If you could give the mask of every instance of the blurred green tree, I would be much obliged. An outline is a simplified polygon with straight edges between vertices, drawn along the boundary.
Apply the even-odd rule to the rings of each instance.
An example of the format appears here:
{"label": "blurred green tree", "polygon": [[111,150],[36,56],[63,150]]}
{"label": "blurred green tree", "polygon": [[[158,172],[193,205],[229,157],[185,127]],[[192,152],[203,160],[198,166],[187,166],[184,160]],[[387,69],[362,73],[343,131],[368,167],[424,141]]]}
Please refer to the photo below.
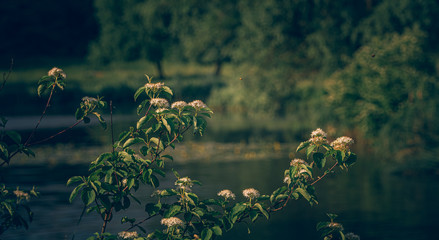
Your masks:
{"label": "blurred green tree", "polygon": [[391,33],[380,36],[373,37],[368,45],[361,48],[357,51],[351,63],[345,68],[335,73],[327,80],[328,98],[336,116],[341,120],[338,124],[344,124],[348,127],[357,126],[364,135],[375,138],[377,144],[393,153],[399,152],[398,158],[405,158],[419,152],[419,150],[432,148],[439,143],[439,129],[436,123],[439,118],[437,107],[439,100],[435,96],[439,93],[438,76],[431,57],[425,53],[428,44],[426,33],[416,27],[411,29],[406,29],[403,34]]}
{"label": "blurred green tree", "polygon": [[181,45],[187,58],[202,64],[215,64],[215,75],[220,75],[223,63],[231,61],[233,53],[236,48],[237,38],[237,30],[240,24],[240,15],[237,6],[238,1],[230,0],[214,0],[210,1],[190,0],[178,1],[179,7],[175,23]]}
{"label": "blurred green tree", "polygon": [[158,74],[160,78],[165,78],[162,62],[175,37],[171,30],[171,25],[173,14],[172,2],[162,0],[151,0],[147,1],[135,0],[117,1],[95,0],[96,14],[101,27],[100,35],[97,41],[92,44],[90,49],[89,60],[95,63],[104,64],[114,61],[128,61],[140,59],[146,59],[152,62],[156,65]]}

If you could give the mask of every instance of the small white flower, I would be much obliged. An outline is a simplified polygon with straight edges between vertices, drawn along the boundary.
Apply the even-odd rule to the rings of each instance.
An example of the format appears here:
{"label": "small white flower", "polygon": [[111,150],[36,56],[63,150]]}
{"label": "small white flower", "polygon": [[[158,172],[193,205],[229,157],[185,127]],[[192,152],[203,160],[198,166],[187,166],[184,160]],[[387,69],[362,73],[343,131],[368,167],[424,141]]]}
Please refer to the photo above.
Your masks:
{"label": "small white flower", "polygon": [[351,145],[355,142],[354,141],[353,139],[349,137],[343,136],[338,138],[331,143],[331,146],[336,150],[344,151],[349,149],[349,145]]}
{"label": "small white flower", "polygon": [[95,98],[86,96],[87,97],[83,97],[82,100],[84,103],[96,103],[99,101]]}
{"label": "small white flower", "polygon": [[289,184],[291,183],[291,178],[288,176],[286,176],[283,181],[284,183]]}
{"label": "small white flower", "polygon": [[339,231],[343,231],[344,228],[343,227],[341,224],[335,222],[331,222],[328,226],[328,227],[339,230]]}
{"label": "small white flower", "polygon": [[124,239],[128,239],[138,237],[138,233],[134,231],[135,232],[131,232],[124,231],[120,232],[119,232],[118,236]]}
{"label": "small white flower", "polygon": [[151,104],[152,105],[156,107],[157,108],[167,108],[169,107],[169,103],[166,99],[162,98],[152,98],[150,102]]}
{"label": "small white flower", "polygon": [[200,100],[197,100],[190,102],[189,105],[195,108],[197,111],[203,108],[207,108],[207,105],[203,102]]}
{"label": "small white flower", "polygon": [[121,181],[122,185],[122,186],[126,186],[127,184],[127,179],[126,178]]}
{"label": "small white flower", "polygon": [[228,199],[233,199],[234,201],[235,197],[235,194],[229,190],[227,189],[225,189],[223,190],[217,193],[219,194],[216,195],[223,197],[227,200]]}
{"label": "small white flower", "polygon": [[30,198],[29,194],[17,189],[18,190],[14,190],[13,193],[17,196],[15,197],[21,198],[25,198],[23,199],[29,200]]}
{"label": "small white flower", "polygon": [[177,226],[181,226],[183,225],[183,221],[176,217],[172,217],[168,218],[164,218],[161,220],[161,224],[167,226],[168,228],[171,227]]}
{"label": "small white flower", "polygon": [[178,102],[174,102],[171,106],[171,108],[175,108],[180,110],[184,107],[188,105],[185,101],[176,101]]}
{"label": "small white flower", "polygon": [[182,187],[183,186],[188,187],[192,187],[193,185],[192,180],[188,177],[182,177],[184,178],[179,178],[175,183],[175,185]]}
{"label": "small white flower", "polygon": [[311,138],[308,140],[310,141],[316,145],[321,145],[325,143],[327,143],[327,134],[321,129],[319,128],[315,130],[311,133]]}
{"label": "small white flower", "polygon": [[327,135],[321,128],[319,128],[315,130],[311,133],[311,137],[316,137],[318,136],[325,137],[326,139]]}
{"label": "small white flower", "polygon": [[144,85],[145,87],[146,88],[153,91],[154,92],[156,92],[162,88],[163,88],[164,84],[165,83],[147,83]]}
{"label": "small white flower", "polygon": [[253,188],[250,188],[243,190],[243,196],[250,199],[258,198],[260,195],[259,191]]}
{"label": "small white flower", "polygon": [[62,69],[55,67],[53,67],[50,71],[49,69],[48,76],[56,77],[54,78],[61,78],[65,79],[66,77],[66,75]]}
{"label": "small white flower", "polygon": [[296,166],[301,164],[308,165],[308,163],[301,159],[293,159],[292,161],[291,159],[290,166]]}
{"label": "small white flower", "polygon": [[360,240],[360,237],[357,235],[353,233],[347,233],[346,235],[345,233],[345,238],[348,240]]}

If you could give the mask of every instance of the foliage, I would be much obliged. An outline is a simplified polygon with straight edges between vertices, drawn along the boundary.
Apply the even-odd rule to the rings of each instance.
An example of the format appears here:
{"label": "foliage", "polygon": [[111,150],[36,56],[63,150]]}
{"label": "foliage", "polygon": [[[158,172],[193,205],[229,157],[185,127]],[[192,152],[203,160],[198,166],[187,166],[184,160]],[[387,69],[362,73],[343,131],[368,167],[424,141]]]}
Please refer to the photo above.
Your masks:
{"label": "foliage", "polygon": [[174,26],[178,35],[179,40],[187,58],[203,64],[215,64],[215,75],[220,75],[222,64],[231,61],[233,53],[236,49],[238,37],[238,28],[240,25],[240,18],[237,6],[237,1],[218,1],[206,1],[190,0],[188,1],[179,1],[176,13],[178,21],[174,21]]}
{"label": "foliage", "polygon": [[353,234],[355,233],[344,233],[344,229],[342,225],[339,223],[334,221],[338,216],[335,214],[327,214],[330,219],[330,222],[319,222],[316,226],[317,231],[321,231],[321,237],[325,240],[334,240],[338,239],[347,240],[360,240],[360,236]]}
{"label": "foliage", "polygon": [[[6,125],[8,121],[5,117],[0,116],[0,166],[9,165],[12,158],[18,154],[24,154],[28,156],[35,156],[34,152],[28,147],[45,142],[65,132],[71,128],[82,122],[86,123],[90,122],[89,115],[92,114],[96,116],[101,124],[105,127],[105,122],[98,110],[104,107],[105,103],[99,98],[84,97],[76,113],[77,122],[71,126],[47,138],[35,141],[31,141],[33,136],[50,105],[52,97],[57,89],[64,90],[66,75],[62,69],[54,67],[49,71],[47,75],[42,77],[38,82],[38,86],[37,90],[39,97],[49,90],[50,93],[45,108],[38,122],[33,130],[26,140],[23,139],[20,133],[12,130],[6,130]],[[15,190],[9,186],[0,182],[0,235],[10,228],[18,228],[23,227],[27,229],[30,223],[33,219],[33,213],[27,203],[33,198],[40,196],[35,187],[28,191],[23,191],[17,186]],[[3,75],[3,81],[1,89],[2,91],[12,69],[12,63],[9,73]]]}
{"label": "foliage", "polygon": [[439,88],[436,74],[432,62],[424,49],[425,43],[424,38],[425,34],[417,28],[406,30],[405,34],[389,34],[379,38],[374,38],[368,46],[364,46],[356,53],[352,62],[346,68],[335,73],[328,82],[328,98],[343,124],[349,127],[356,126],[367,136],[379,138],[378,144],[392,152],[400,151],[411,154],[422,148],[428,148],[437,144],[437,134],[439,130],[435,123],[439,115],[434,106],[438,105],[436,95]]}
{"label": "foliage", "polygon": [[130,61],[140,59],[146,59],[156,64],[158,74],[160,78],[164,78],[164,73],[162,69],[162,62],[170,45],[173,41],[173,34],[170,29],[173,14],[172,11],[172,6],[169,2],[157,0],[145,1],[134,0],[109,2],[100,0],[95,2],[95,6],[101,30],[99,38],[91,46],[89,58],[92,62],[100,64],[106,64],[115,61]]}
{"label": "foliage", "polygon": [[[172,161],[173,157],[164,151],[169,147],[174,148],[175,144],[183,140],[185,132],[192,128],[194,134],[202,135],[207,125],[206,118],[211,117],[212,111],[199,99],[188,104],[182,101],[175,102],[170,106],[169,101],[173,94],[172,90],[162,83],[152,83],[150,78],[146,75],[148,82],[134,93],[134,100],[143,99],[138,108],[139,119],[136,124],[120,134],[118,140],[113,143],[113,151],[104,153],[89,165],[89,176],[74,176],[68,180],[67,185],[76,185],[70,196],[70,202],[79,197],[84,205],[85,213],[96,212],[103,221],[102,230],[88,239],[123,239],[127,238],[146,239],[215,239],[238,224],[254,222],[260,217],[269,219],[271,214],[284,208],[290,200],[304,199],[313,205],[318,203],[315,193],[314,185],[333,172],[336,167],[346,170],[356,161],[356,155],[348,148],[354,141],[348,137],[341,137],[329,144],[325,131],[318,129],[311,133],[311,138],[298,146],[297,152],[303,151],[308,161],[293,159],[284,173],[284,185],[274,190],[272,194],[266,195],[253,188],[243,190],[244,201],[234,201],[237,195],[226,189],[220,192],[216,198],[202,199],[192,190],[193,185],[201,185],[201,183],[187,176],[183,177],[173,170],[176,179],[174,188],[159,189],[160,183],[159,176],[166,177],[164,170],[167,161]],[[113,213],[130,208],[132,202],[145,205],[145,218],[140,220],[124,216],[120,222],[129,224],[126,230],[115,235],[106,231],[108,223],[113,220]],[[139,201],[133,193],[143,186],[148,186],[154,189],[154,193],[146,204]],[[165,228],[147,232],[142,224],[152,220],[155,217]],[[146,235],[142,236],[131,229],[138,229]]]}

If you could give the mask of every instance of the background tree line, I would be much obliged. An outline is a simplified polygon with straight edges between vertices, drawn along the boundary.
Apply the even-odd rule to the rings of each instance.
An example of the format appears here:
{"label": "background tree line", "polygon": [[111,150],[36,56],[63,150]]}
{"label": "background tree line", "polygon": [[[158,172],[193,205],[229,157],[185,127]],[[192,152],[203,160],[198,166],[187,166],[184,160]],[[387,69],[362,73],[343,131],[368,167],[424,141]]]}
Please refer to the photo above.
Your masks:
{"label": "background tree line", "polygon": [[[359,1],[299,0],[272,0],[268,1],[234,0],[214,0],[210,1],[190,0],[171,1],[163,0],[124,0],[66,1],[62,4],[46,0],[47,4],[43,5],[39,2],[37,18],[47,20],[35,30],[32,24],[35,17],[30,11],[37,3],[24,4],[20,1],[8,1],[8,8],[20,9],[18,16],[12,16],[6,7],[2,9],[1,27],[8,30],[10,37],[2,37],[1,54],[43,54],[87,56],[89,63],[99,66],[111,63],[145,59],[155,64],[158,77],[166,78],[166,63],[179,62],[191,62],[214,66],[213,75],[221,75],[224,64],[231,64],[243,74],[233,79],[223,79],[224,84],[213,89],[208,100],[209,106],[224,114],[256,115],[261,112],[268,113],[278,117],[290,117],[298,121],[306,119],[308,130],[322,123],[324,119],[333,119],[327,128],[345,126],[350,129],[354,128],[359,136],[370,137],[381,147],[392,148],[399,158],[406,158],[426,149],[431,150],[439,143],[437,121],[439,115],[437,111],[438,71],[439,3],[435,0],[363,0]],[[51,41],[50,49],[38,47],[46,39]],[[25,39],[31,37],[38,40],[32,44]],[[79,33],[81,37],[75,38],[71,36]]]}

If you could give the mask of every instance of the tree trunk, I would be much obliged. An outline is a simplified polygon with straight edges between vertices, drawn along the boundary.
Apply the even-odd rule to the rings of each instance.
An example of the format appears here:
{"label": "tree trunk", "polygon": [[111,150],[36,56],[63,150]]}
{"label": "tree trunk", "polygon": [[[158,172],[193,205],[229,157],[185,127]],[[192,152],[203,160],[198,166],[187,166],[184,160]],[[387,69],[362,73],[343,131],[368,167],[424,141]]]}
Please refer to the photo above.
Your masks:
{"label": "tree trunk", "polygon": [[163,79],[165,78],[161,63],[161,61],[156,61],[156,67],[159,75],[159,79]]}
{"label": "tree trunk", "polygon": [[215,75],[215,76],[219,76],[221,73],[222,66],[222,62],[221,60],[217,60],[216,62]]}

